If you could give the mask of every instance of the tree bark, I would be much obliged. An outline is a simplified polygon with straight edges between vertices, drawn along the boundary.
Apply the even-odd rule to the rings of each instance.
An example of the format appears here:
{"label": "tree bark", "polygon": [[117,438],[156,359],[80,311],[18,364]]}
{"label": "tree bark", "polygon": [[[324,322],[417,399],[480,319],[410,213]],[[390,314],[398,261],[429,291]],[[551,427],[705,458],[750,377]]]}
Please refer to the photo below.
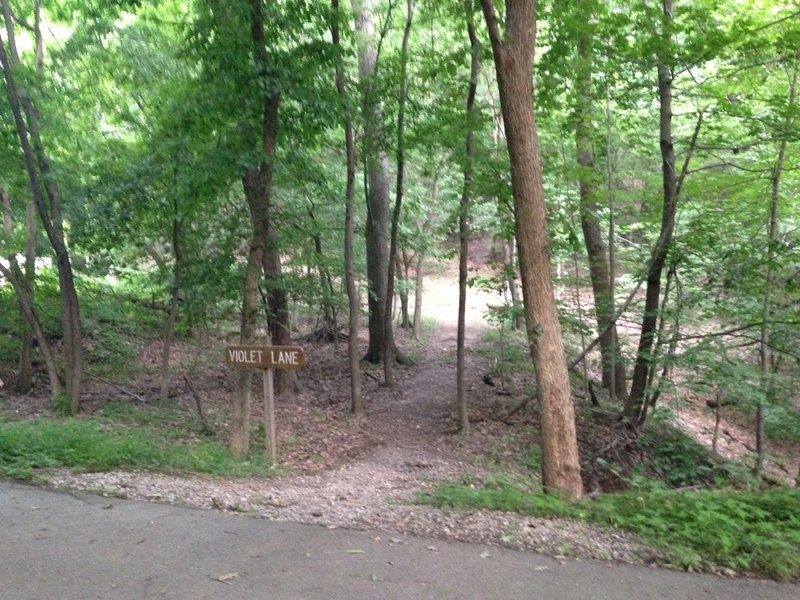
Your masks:
{"label": "tree bark", "polygon": [[[29,322],[29,316],[22,305],[22,300],[18,299],[20,306],[20,327],[21,333],[18,375],[15,384],[16,390],[20,393],[27,393],[33,386],[33,342],[34,332]],[[20,291],[24,291],[30,306],[34,305],[34,289],[36,228],[35,211],[31,215],[32,201],[28,201],[26,205],[26,228],[27,232],[25,258],[26,258],[25,271],[23,278],[24,286],[20,287]],[[0,196],[3,212],[3,230],[7,238],[11,238],[13,230],[13,214],[9,195],[6,190],[0,188]],[[51,375],[55,374],[57,380],[57,372],[54,362],[48,365],[48,371]],[[16,257],[9,256],[9,267],[11,263],[16,261]],[[56,388],[61,388],[56,380]],[[31,233],[31,217],[32,223],[33,233]]]}
{"label": "tree bark", "polygon": [[469,242],[469,213],[471,188],[473,177],[472,163],[474,156],[473,131],[474,125],[475,101],[479,70],[479,52],[480,48],[472,16],[471,6],[467,5],[467,29],[470,42],[470,77],[466,102],[466,119],[467,132],[465,138],[465,152],[462,193],[459,214],[459,299],[457,333],[457,406],[460,430],[464,434],[469,433],[470,426],[465,386],[465,342],[466,332],[465,321]]}
{"label": "tree bark", "polygon": [[183,261],[180,239],[181,230],[179,209],[177,197],[177,190],[174,190],[175,196],[173,200],[172,241],[174,258],[171,294],[166,333],[162,353],[160,399],[162,405],[167,404],[169,393],[170,356],[177,316]]}
{"label": "tree bark", "polygon": [[[785,161],[788,131],[792,131],[792,119],[788,116],[785,123],[785,130],[779,144],[776,160],[771,179],[771,196],[769,218],[767,229],[767,258],[764,293],[762,307],[762,321],[759,344],[762,396],[757,403],[756,426],[756,459],[754,469],[756,475],[761,474],[766,451],[765,418],[765,406],[770,400],[772,395],[771,374],[771,355],[769,343],[770,333],[769,325],[772,302],[771,296],[774,277],[774,251],[778,230],[781,184]],[[787,109],[791,110],[796,102],[798,83],[798,68],[795,66],[788,97]]]}
{"label": "tree bark", "polygon": [[[336,86],[342,105],[345,140],[346,162],[345,223],[344,248],[345,276],[349,310],[348,329],[348,352],[351,388],[351,412],[357,416],[363,413],[363,400],[361,386],[361,374],[358,341],[360,299],[355,282],[354,265],[354,211],[356,152],[351,111],[345,88],[344,66],[342,57],[339,53],[336,62],[335,76]],[[333,11],[331,29],[333,45],[340,51],[339,21],[341,14],[338,0],[331,0]]]}
{"label": "tree bark", "polygon": [[[263,0],[250,0],[251,34],[256,65],[261,80],[263,96],[261,151],[262,160],[256,172],[249,200],[254,225],[262,239],[264,246],[261,257],[268,299],[268,326],[272,344],[287,346],[290,342],[290,314],[287,295],[283,282],[279,248],[272,215],[272,189],[273,169],[277,143],[280,94],[271,76],[274,71],[267,54],[264,26]],[[277,369],[274,374],[273,384],[275,393],[279,394],[288,389],[295,389],[297,384],[295,370]]]}
{"label": "tree bark", "polygon": [[358,44],[359,76],[362,88],[362,113],[364,124],[364,152],[366,167],[366,179],[367,211],[366,234],[368,295],[368,322],[369,338],[368,349],[365,359],[374,364],[381,364],[383,356],[389,257],[388,259],[387,233],[390,198],[389,167],[381,105],[374,88],[377,75],[378,55],[373,12],[374,0],[351,0],[354,16]]}
{"label": "tree bark", "polygon": [[392,309],[394,298],[395,276],[397,254],[399,221],[401,213],[404,189],[405,161],[405,145],[404,141],[405,127],[405,110],[408,93],[408,78],[407,71],[409,39],[413,23],[414,7],[414,0],[406,0],[406,18],[401,49],[401,70],[400,93],[397,123],[397,167],[395,196],[395,203],[391,223],[390,245],[387,269],[387,286],[385,303],[384,338],[383,356],[385,384],[389,387],[394,386],[394,376],[393,371],[395,358],[393,313]]}
{"label": "tree bark", "polygon": [[[34,293],[38,235],[36,216],[36,208],[32,197],[26,196],[26,216],[25,275],[26,286],[31,294],[31,302],[34,302]],[[19,374],[17,382],[17,388],[20,393],[27,393],[33,386],[33,342],[35,333],[26,320],[23,320],[19,366]]]}
{"label": "tree bark", "polygon": [[[61,198],[55,175],[51,171],[39,129],[38,114],[29,96],[17,87],[11,64],[5,48],[5,42],[0,39],[0,61],[6,82],[7,92],[25,162],[32,194],[41,220],[56,257],[56,263],[59,280],[61,321],[63,333],[63,351],[65,367],[66,393],[71,413],[76,414],[79,409],[83,363],[79,300],[76,292],[71,262],[64,235]],[[13,40],[13,25],[7,0],[2,0],[2,8],[9,40]],[[47,196],[47,204],[42,193],[43,187]]]}
{"label": "tree bark", "polygon": [[542,457],[542,483],[545,490],[570,498],[582,496],[582,485],[573,407],[561,333],[556,307],[552,280],[540,151],[533,107],[534,95],[532,78],[536,28],[536,2],[531,0],[506,0],[505,40],[501,35],[492,0],[481,0],[492,45],[511,167],[511,175],[526,325],[531,354],[536,371],[537,395],[540,401]]}
{"label": "tree bark", "polygon": [[645,304],[631,390],[623,411],[623,417],[630,425],[637,427],[644,423],[647,414],[648,404],[645,399],[650,372],[654,367],[652,357],[653,345],[657,327],[662,275],[674,231],[678,194],[678,185],[672,129],[672,68],[669,62],[671,58],[671,36],[673,12],[673,0],[664,0],[662,23],[662,57],[658,69],[658,91],[660,111],[660,149],[662,160],[663,201],[661,227],[659,237],[653,249],[647,271]]}
{"label": "tree bark", "polygon": [[[625,396],[626,385],[624,364],[618,347],[616,326],[613,321],[614,299],[611,282],[608,252],[602,236],[598,215],[599,207],[595,182],[595,165],[591,131],[593,99],[592,76],[592,52],[593,33],[589,25],[579,29],[577,44],[575,123],[575,133],[579,179],[580,209],[580,221],[587,252],[598,330],[600,334],[600,348],[603,386],[615,390],[615,395]],[[591,22],[591,15],[585,14],[586,22]]]}
{"label": "tree bark", "polygon": [[62,393],[62,388],[56,361],[50,343],[45,334],[33,302],[33,295],[26,282],[25,277],[15,261],[9,261],[9,269],[0,262],[0,274],[10,281],[15,292],[23,317],[33,332],[39,344],[40,350],[46,366],[51,387],[51,398],[54,399]]}

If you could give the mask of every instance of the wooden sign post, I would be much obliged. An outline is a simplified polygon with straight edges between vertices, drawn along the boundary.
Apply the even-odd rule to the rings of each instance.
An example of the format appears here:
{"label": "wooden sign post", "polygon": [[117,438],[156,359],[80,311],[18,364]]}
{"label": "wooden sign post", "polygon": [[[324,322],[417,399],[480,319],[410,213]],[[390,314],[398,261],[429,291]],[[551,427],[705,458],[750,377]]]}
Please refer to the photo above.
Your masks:
{"label": "wooden sign post", "polygon": [[273,369],[301,369],[305,363],[303,348],[296,346],[272,346],[234,345],[226,347],[225,360],[229,366],[239,369],[259,369],[263,371],[264,409],[265,443],[265,455],[270,465],[276,464],[276,438],[274,410]]}

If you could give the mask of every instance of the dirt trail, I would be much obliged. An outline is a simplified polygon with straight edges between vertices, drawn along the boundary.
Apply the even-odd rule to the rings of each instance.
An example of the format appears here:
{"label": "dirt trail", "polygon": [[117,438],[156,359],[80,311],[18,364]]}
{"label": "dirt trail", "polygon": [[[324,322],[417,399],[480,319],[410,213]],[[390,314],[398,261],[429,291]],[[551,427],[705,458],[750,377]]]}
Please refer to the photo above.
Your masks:
{"label": "dirt trail", "polygon": [[[601,531],[579,523],[530,518],[512,514],[481,512],[462,513],[413,504],[415,496],[443,479],[480,480],[486,476],[481,458],[503,435],[503,424],[475,425],[469,438],[463,438],[455,432],[455,356],[458,295],[452,280],[431,279],[426,283],[425,313],[434,317],[438,324],[417,365],[405,372],[394,390],[375,388],[368,398],[362,432],[379,441],[366,452],[338,467],[313,474],[284,476],[268,479],[226,480],[204,477],[175,477],[161,474],[121,472],[74,474],[62,471],[51,475],[50,484],[58,488],[93,490],[99,493],[256,515],[264,518],[360,529],[374,529],[531,549],[551,554],[649,563],[657,555],[629,536],[613,531]],[[473,351],[484,324],[482,318],[487,302],[498,301],[490,295],[473,289],[469,294],[467,317],[467,387],[473,406],[494,397],[481,380],[489,362]],[[485,429],[492,426],[501,428],[499,432]]]}

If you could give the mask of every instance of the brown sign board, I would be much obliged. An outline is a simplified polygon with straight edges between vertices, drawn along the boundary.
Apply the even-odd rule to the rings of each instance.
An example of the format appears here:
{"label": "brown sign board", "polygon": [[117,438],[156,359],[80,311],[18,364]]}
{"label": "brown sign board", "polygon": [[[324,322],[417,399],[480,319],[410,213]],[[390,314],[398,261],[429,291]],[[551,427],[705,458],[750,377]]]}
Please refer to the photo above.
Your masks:
{"label": "brown sign board", "polygon": [[241,369],[301,369],[305,363],[303,349],[298,346],[267,346],[245,345],[226,346],[225,355],[225,361],[228,366]]}

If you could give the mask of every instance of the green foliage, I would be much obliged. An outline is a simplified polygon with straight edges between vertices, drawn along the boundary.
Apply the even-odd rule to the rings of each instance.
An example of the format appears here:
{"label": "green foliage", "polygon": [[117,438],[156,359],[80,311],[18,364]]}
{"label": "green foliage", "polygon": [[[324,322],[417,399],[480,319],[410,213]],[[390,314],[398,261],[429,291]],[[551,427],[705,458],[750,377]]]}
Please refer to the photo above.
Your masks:
{"label": "green foliage", "polygon": [[269,476],[272,472],[260,455],[254,455],[245,463],[234,458],[226,446],[218,441],[187,434],[186,423],[177,429],[175,413],[130,410],[117,405],[110,405],[95,418],[83,419],[36,420],[0,423],[0,477],[26,480],[32,478],[42,469],[61,467],[90,471],[101,471],[121,468],[134,469],[154,469],[181,472],[195,472],[231,476]]}
{"label": "green foliage", "polygon": [[569,504],[552,495],[534,494],[512,486],[499,486],[495,480],[490,487],[480,489],[462,484],[442,483],[432,492],[419,495],[417,501],[460,509],[482,509],[506,511],[551,518],[571,518],[632,531],[664,551],[675,565],[683,568],[706,569],[725,567],[784,580],[800,580],[800,490],[782,488],[757,492],[708,491],[677,493],[656,486]]}

